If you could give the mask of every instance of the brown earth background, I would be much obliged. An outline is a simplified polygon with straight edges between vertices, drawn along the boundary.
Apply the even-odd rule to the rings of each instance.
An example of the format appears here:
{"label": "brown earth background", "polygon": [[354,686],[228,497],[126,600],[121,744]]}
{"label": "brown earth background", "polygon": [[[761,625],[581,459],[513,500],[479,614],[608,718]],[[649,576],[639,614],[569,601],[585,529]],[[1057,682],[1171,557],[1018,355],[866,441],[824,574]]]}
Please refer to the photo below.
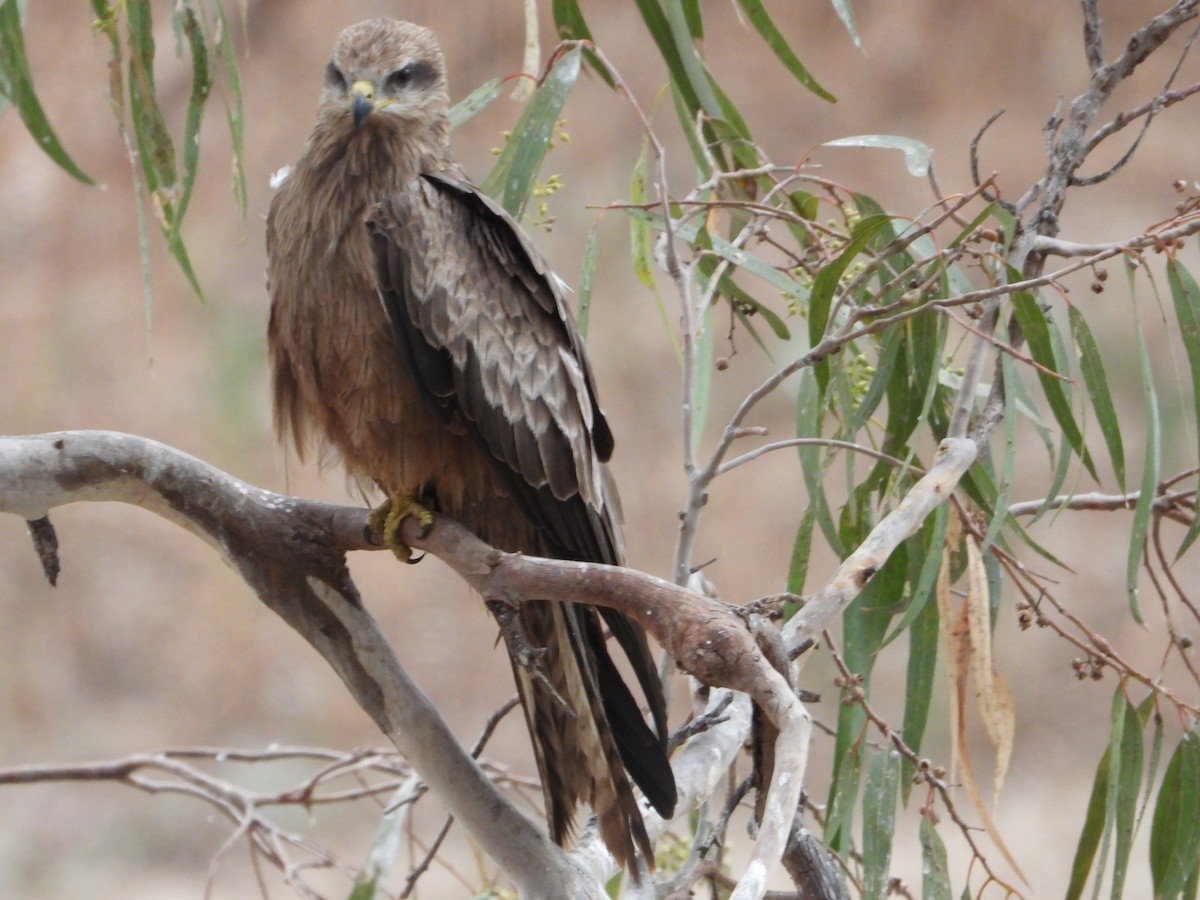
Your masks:
{"label": "brown earth background", "polygon": [[[152,233],[153,320],[143,304],[130,172],[102,89],[108,43],[92,34],[89,6],[78,0],[29,3],[27,41],[38,88],[60,138],[104,190],[78,185],[43,157],[10,109],[0,123],[0,432],[14,434],[88,428],[127,430],[174,445],[259,486],[330,500],[347,499],[342,477],[286,457],[271,432],[264,343],[263,230],[271,172],[295,159],[307,134],[329,48],[342,26],[378,14],[412,19],[436,29],[446,50],[453,98],[522,67],[523,5],[518,2],[295,3],[247,0],[244,31],[237,35],[244,92],[249,216],[241,221],[230,196],[228,140],[217,105],[206,119],[201,174],[185,233],[207,300],[197,300]],[[136,508],[80,505],[56,511],[64,571],[56,590],[46,586],[20,520],[0,517],[0,766],[107,759],[166,746],[377,745],[382,740],[330,671],[201,542]],[[708,3],[707,58],[773,160],[789,164],[830,138],[866,133],[906,134],[932,146],[944,191],[968,189],[967,146],[981,124],[1000,106],[1008,110],[983,143],[982,169],[999,172],[1006,197],[1019,196],[1044,166],[1041,128],[1059,97],[1074,97],[1086,82],[1078,4],[940,0],[859,3],[863,52],[856,49],[826,2],[807,1],[772,5],[802,59],[840,102],[827,105],[795,84],[728,3]],[[0,791],[0,897],[200,898],[212,857],[230,833],[229,824],[193,799],[149,796],[113,784],[10,787]],[[614,467],[623,495],[631,566],[668,576],[684,481],[679,460],[679,370],[651,296],[631,275],[625,219],[613,211],[600,217],[600,265],[589,342],[618,444]],[[1040,897],[1062,894],[1095,765],[1104,746],[1113,681],[1076,682],[1068,664],[1076,652],[1042,632],[1018,633],[1009,597],[1000,619],[997,664],[1014,691],[1019,724],[1012,771],[996,819]],[[512,690],[507,661],[476,598],[436,561],[401,569],[382,554],[359,554],[351,562],[358,584],[407,665],[466,742]],[[794,458],[781,453],[723,479],[713,490],[697,555],[727,598],[738,603],[781,589],[805,497]],[[598,205],[624,198],[641,137],[632,110],[595,78],[583,78],[564,111],[571,140],[552,152],[543,173],[560,172],[566,186],[550,200],[557,227],[535,237],[558,271],[572,283]],[[1061,596],[1151,673],[1161,650],[1162,613],[1147,599],[1148,630],[1129,623],[1123,581],[1128,515],[1067,514],[1037,532],[1076,572],[1053,572]],[[1200,179],[1195,111],[1185,104],[1157,120],[1133,165],[1112,184],[1080,193],[1068,207],[1062,236],[1079,241],[1117,240],[1172,214],[1174,179]],[[873,195],[891,210],[916,214],[932,202],[927,184],[909,177],[898,152],[823,150],[812,155],[827,175]],[[597,40],[647,107],[667,79],[632,4],[585,4]],[[1195,461],[1190,391],[1171,386],[1186,367],[1144,285],[1138,296],[1161,374],[1166,473]],[[294,830],[309,829],[355,863],[365,856],[375,816],[325,810],[280,816]],[[1071,284],[1109,352],[1131,342],[1130,294],[1118,277],[1097,297],[1082,279]],[[480,179],[519,108],[506,95],[456,135],[457,153]],[[742,333],[731,369],[713,378],[717,421],[772,367]],[[166,3],[158,5],[159,85],[170,120],[181,123],[189,73],[173,55]],[[1110,361],[1109,377],[1126,408],[1128,453],[1138,461],[1142,442],[1136,355]],[[238,846],[217,865],[212,897],[252,897],[256,889],[246,850]],[[1102,3],[1111,49],[1160,5],[1141,1]],[[502,728],[489,753],[524,772],[532,771],[524,729],[515,717]],[[691,164],[666,104],[656,118],[668,142],[674,191],[690,187]],[[899,723],[903,669],[888,656],[876,676],[878,704]],[[1032,500],[1046,480],[1045,462],[1020,423],[1029,454],[1013,497]],[[916,889],[921,865],[908,811],[894,867]],[[1131,106],[1161,86],[1174,59],[1163,57],[1118,96]],[[791,394],[784,390],[755,417],[778,437],[790,435]],[[816,798],[824,797],[831,742],[818,736],[811,778]],[[249,785],[277,788],[297,773],[260,768],[237,773]],[[424,896],[461,895],[466,888],[435,869]],[[805,686],[835,697],[826,663],[807,668]],[[1144,847],[1137,850],[1129,897],[1148,887]],[[449,850],[469,879],[478,866],[460,837]],[[926,752],[945,762],[948,738],[935,728]],[[810,589],[832,569],[824,556],[815,561]],[[547,4],[543,4],[543,48],[554,45]],[[349,890],[337,875],[322,883],[334,897]],[[813,710],[827,724],[837,715],[829,699]]]}

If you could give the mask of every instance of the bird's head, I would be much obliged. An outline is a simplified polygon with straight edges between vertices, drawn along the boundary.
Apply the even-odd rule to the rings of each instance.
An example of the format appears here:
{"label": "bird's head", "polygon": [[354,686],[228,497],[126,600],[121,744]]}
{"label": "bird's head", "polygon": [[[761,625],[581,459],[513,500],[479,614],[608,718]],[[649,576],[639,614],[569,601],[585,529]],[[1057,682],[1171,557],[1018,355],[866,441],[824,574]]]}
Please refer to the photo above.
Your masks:
{"label": "bird's head", "polygon": [[323,117],[350,118],[356,132],[370,122],[408,123],[409,127],[425,125],[441,126],[445,119],[448,102],[443,56],[432,31],[414,24],[390,19],[374,19],[348,27],[339,36],[326,71],[322,105]]}

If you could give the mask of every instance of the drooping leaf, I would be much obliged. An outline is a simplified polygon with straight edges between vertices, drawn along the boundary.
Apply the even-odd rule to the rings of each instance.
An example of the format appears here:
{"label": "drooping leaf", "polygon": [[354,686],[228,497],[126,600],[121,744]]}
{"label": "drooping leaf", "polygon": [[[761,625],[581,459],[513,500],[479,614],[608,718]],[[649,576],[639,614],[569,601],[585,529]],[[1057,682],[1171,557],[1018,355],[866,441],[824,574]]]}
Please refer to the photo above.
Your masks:
{"label": "drooping leaf", "polygon": [[[653,276],[653,249],[648,217],[637,214],[639,210],[630,210],[630,233],[632,262],[635,276],[653,295],[665,331],[672,339],[677,355],[681,355],[673,324]],[[646,167],[648,162],[649,142],[644,136],[640,153],[630,177],[630,203],[636,205],[646,204],[648,196]]]}
{"label": "drooping leaf", "polygon": [[1195,871],[1200,850],[1200,817],[1195,813],[1200,806],[1200,736],[1194,730],[1185,733],[1168,763],[1156,801],[1150,836],[1150,865],[1155,897],[1169,899],[1180,895]]}
{"label": "drooping leaf", "polygon": [[[809,506],[822,533],[839,558],[844,558],[847,552],[834,523],[823,485],[825,467],[818,448],[811,446],[802,446],[797,448],[802,474],[808,495]],[[805,369],[800,373],[797,396],[797,437],[819,437],[821,433],[823,393],[811,369]]]}
{"label": "drooping leaf", "polygon": [[890,748],[872,755],[863,787],[863,897],[886,897],[891,860],[900,765],[900,756]]}
{"label": "drooping leaf", "polygon": [[834,769],[827,806],[824,836],[825,844],[835,852],[846,852],[852,844],[853,817],[861,778],[862,762],[862,750],[861,737],[866,718],[861,706],[857,704],[841,705],[838,711],[838,724],[834,750]]}
{"label": "drooping leaf", "polygon": [[870,383],[858,402],[849,407],[853,410],[847,421],[846,434],[853,436],[862,428],[874,414],[893,380],[908,381],[897,373],[896,365],[900,355],[900,346],[904,339],[904,331],[900,328],[889,329],[883,338],[883,345],[880,351]]}
{"label": "drooping leaf", "polygon": [[184,154],[184,169],[182,183],[171,212],[171,229],[177,231],[181,225],[189,204],[194,186],[199,164],[200,132],[204,112],[212,84],[212,78],[209,66],[209,49],[200,21],[189,4],[183,3],[176,7],[175,21],[181,29],[186,40],[192,60],[192,82],[188,102],[182,143]]}
{"label": "drooping leaf", "polygon": [[1145,543],[1152,515],[1161,464],[1161,425],[1152,364],[1139,320],[1135,312],[1134,325],[1141,375],[1146,419],[1143,470],[1138,501],[1135,506],[1127,554],[1126,573],[1126,587],[1132,616],[1139,624],[1143,621],[1140,607],[1138,579],[1142,564]]}
{"label": "drooping leaf", "polygon": [[813,509],[811,505],[806,508],[794,539],[791,559],[788,572],[787,591],[798,596],[803,593],[807,578],[807,571],[811,553],[814,518]]}
{"label": "drooping leaf", "polygon": [[[592,35],[577,0],[553,0],[552,7],[553,18],[559,38],[565,40],[574,40],[593,41]],[[584,58],[588,66],[601,77],[609,87],[616,87],[616,82],[608,69],[592,51],[584,49]]]}
{"label": "drooping leaf", "polygon": [[35,92],[24,43],[22,16],[18,0],[1,0],[0,5],[0,95],[13,105],[29,133],[39,148],[67,173],[85,184],[91,185],[95,183],[73,160],[62,145],[51,125]]}
{"label": "drooping leaf", "polygon": [[948,868],[948,862],[946,849],[935,827],[926,816],[922,816],[919,828],[919,838],[922,850],[922,900],[951,900],[952,894]]}
{"label": "drooping leaf", "polygon": [[498,199],[503,207],[517,219],[521,218],[547,151],[552,133],[567,98],[574,86],[580,70],[581,56],[579,49],[575,48],[562,55],[528,102],[494,166],[482,185],[485,191]]}
{"label": "drooping leaf", "polygon": [[498,78],[493,78],[480,85],[466,97],[452,106],[449,112],[449,118],[451,126],[456,128],[468,121],[492,103],[502,92],[504,82]]}
{"label": "drooping leaf", "polygon": [[577,325],[580,335],[586,339],[589,325],[595,270],[598,250],[596,228],[592,227],[589,231],[585,244],[578,287],[578,302]]}
{"label": "drooping leaf", "polygon": [[[834,259],[824,266],[816,276],[809,299],[809,338],[810,346],[816,347],[824,337],[828,326],[833,296],[844,272],[878,231],[888,223],[889,217],[884,215],[866,217],[858,222],[852,230],[850,239]],[[815,367],[818,379],[824,384],[828,378],[828,362],[823,360]]]}
{"label": "drooping leaf", "polygon": [[1080,900],[1087,883],[1105,828],[1110,766],[1112,762],[1111,745],[1102,756],[1093,779],[1093,784],[1085,814],[1083,827],[1076,848],[1071,870],[1071,876],[1065,896],[1067,900]]}
{"label": "drooping leaf", "polygon": [[[982,549],[985,553],[1000,535],[1001,530],[1010,518],[1008,514],[1009,499],[1013,485],[1016,453],[1017,419],[1015,412],[1017,392],[1013,390],[1005,391],[1004,436],[1004,450],[999,492],[991,509],[992,514],[982,544]],[[1006,354],[1001,354],[1000,361],[1002,376],[1006,385],[1016,384],[1018,380],[1016,373],[1014,360]]]}
{"label": "drooping leaf", "polygon": [[[1119,419],[1109,389],[1102,357],[1089,327],[1082,313],[1073,304],[1068,310],[1073,339],[1085,384],[1112,462],[1118,485],[1125,492],[1125,459]],[[1199,332],[1196,340],[1200,340]]]}
{"label": "drooping leaf", "polygon": [[822,146],[833,147],[856,147],[901,150],[904,154],[906,167],[910,175],[923,178],[927,176],[933,152],[927,145],[912,138],[896,135],[870,134],[850,136],[825,142]]}
{"label": "drooping leaf", "polygon": [[243,220],[247,214],[247,199],[244,168],[244,126],[243,99],[235,51],[230,34],[231,29],[222,4],[216,5],[217,26],[218,30],[217,47],[221,57],[225,88],[222,93],[231,143],[232,162],[233,194]]}
{"label": "drooping leaf", "polygon": [[[1178,334],[1184,345],[1192,381],[1192,390],[1195,407],[1194,427],[1200,431],[1200,288],[1191,273],[1173,256],[1167,263],[1167,277],[1178,324]],[[1181,557],[1200,535],[1200,517],[1196,517],[1181,542],[1176,554],[1177,559]]]}
{"label": "drooping leaf", "polygon": [[1012,303],[1014,315],[1029,346],[1031,357],[1043,368],[1037,374],[1051,410],[1071,448],[1080,459],[1091,475],[1098,480],[1095,468],[1074,415],[1064,382],[1059,371],[1046,317],[1033,296],[1024,291],[1013,294]]}
{"label": "drooping leaf", "polygon": [[[948,505],[941,504],[934,513],[928,528],[928,542],[922,545],[923,552],[921,570],[912,590],[908,608],[893,631],[884,641],[885,646],[898,637],[916,621],[932,596],[941,563],[941,555],[948,529],[949,518]],[[906,729],[905,734],[911,745],[911,737]]]}
{"label": "drooping leaf", "polygon": [[836,98],[819,84],[807,70],[771,18],[760,0],[737,0],[747,17],[775,54],[793,76],[810,91],[825,100],[836,103]]}
{"label": "drooping leaf", "polygon": [[[905,703],[902,734],[909,747],[918,754],[922,745],[932,703],[938,648],[939,621],[937,603],[924,602],[907,632],[909,636],[909,646],[905,688]],[[906,803],[913,786],[913,772],[911,763],[905,763],[906,776],[902,782],[902,793]],[[932,547],[927,558],[940,559],[940,552]]]}
{"label": "drooping leaf", "polygon": [[[1114,859],[1111,894],[1112,900],[1119,900],[1124,894],[1124,886],[1132,851],[1136,825],[1136,810],[1142,775],[1144,750],[1140,716],[1137,710],[1120,687],[1115,701],[1112,749],[1116,751],[1119,762],[1119,773],[1110,776],[1109,794],[1111,801],[1111,813],[1106,813],[1106,817],[1111,819],[1115,835]],[[1120,728],[1116,724],[1118,719],[1123,720]]]}

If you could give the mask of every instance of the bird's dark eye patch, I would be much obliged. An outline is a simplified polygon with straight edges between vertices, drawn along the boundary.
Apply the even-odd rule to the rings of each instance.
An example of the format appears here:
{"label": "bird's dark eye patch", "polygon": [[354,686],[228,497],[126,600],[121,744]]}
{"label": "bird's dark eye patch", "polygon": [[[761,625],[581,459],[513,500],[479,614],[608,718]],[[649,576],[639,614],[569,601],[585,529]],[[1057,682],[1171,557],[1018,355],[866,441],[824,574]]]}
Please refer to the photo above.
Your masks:
{"label": "bird's dark eye patch", "polygon": [[422,88],[426,87],[436,80],[437,73],[434,66],[426,62],[414,61],[406,64],[400,68],[392,72],[386,77],[384,87],[388,92],[396,92],[409,88]]}
{"label": "bird's dark eye patch", "polygon": [[344,92],[347,88],[347,83],[345,77],[332,60],[327,65],[325,76],[325,81],[326,85]]}

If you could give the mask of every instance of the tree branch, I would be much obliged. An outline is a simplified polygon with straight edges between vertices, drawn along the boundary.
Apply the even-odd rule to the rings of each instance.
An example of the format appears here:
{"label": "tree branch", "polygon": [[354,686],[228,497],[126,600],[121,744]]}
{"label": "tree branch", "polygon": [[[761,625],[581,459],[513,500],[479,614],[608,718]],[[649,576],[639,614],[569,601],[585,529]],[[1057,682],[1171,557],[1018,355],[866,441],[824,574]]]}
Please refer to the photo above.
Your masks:
{"label": "tree branch", "polygon": [[512,877],[523,897],[600,896],[597,879],[589,877],[512,805],[460,746],[430,701],[401,667],[390,645],[363,605],[345,566],[344,551],[371,547],[364,533],[367,511],[284,497],[253,487],[187,454],[151,440],[110,432],[65,432],[47,435],[0,438],[0,511],[18,514],[29,520],[44,519],[50,509],[75,501],[114,501],[134,504],[170,520],[214,546],[267,606],[307,640],[337,672],[354,698],[486,852]]}
{"label": "tree branch", "polygon": [[[113,432],[65,432],[47,435],[0,438],[0,511],[40,521],[56,506],[78,501],[118,501],[140,506],[177,524],[214,546],[266,604],[315,647],[340,676],[356,700],[488,854],[503,867],[524,897],[597,896],[605,872],[584,872],[578,862],[583,856],[606,868],[612,860],[589,851],[573,859],[552,843],[504,797],[459,745],[425,695],[408,676],[362,603],[347,571],[344,554],[350,549],[377,549],[367,536],[367,511],[277,495],[245,483],[187,454],[150,440]],[[438,555],[490,602],[518,604],[534,597],[615,608],[643,626],[687,671],[704,684],[737,690],[751,697],[780,732],[756,850],[736,897],[759,897],[781,857],[799,799],[807,757],[810,720],[784,675],[772,667],[744,618],[731,607],[658,578],[618,567],[533,558],[497,551],[448,518],[437,516],[426,534],[412,518],[403,523],[401,538],[412,547]],[[684,795],[696,802],[707,794],[684,787]],[[698,782],[711,789],[711,778]]]}

